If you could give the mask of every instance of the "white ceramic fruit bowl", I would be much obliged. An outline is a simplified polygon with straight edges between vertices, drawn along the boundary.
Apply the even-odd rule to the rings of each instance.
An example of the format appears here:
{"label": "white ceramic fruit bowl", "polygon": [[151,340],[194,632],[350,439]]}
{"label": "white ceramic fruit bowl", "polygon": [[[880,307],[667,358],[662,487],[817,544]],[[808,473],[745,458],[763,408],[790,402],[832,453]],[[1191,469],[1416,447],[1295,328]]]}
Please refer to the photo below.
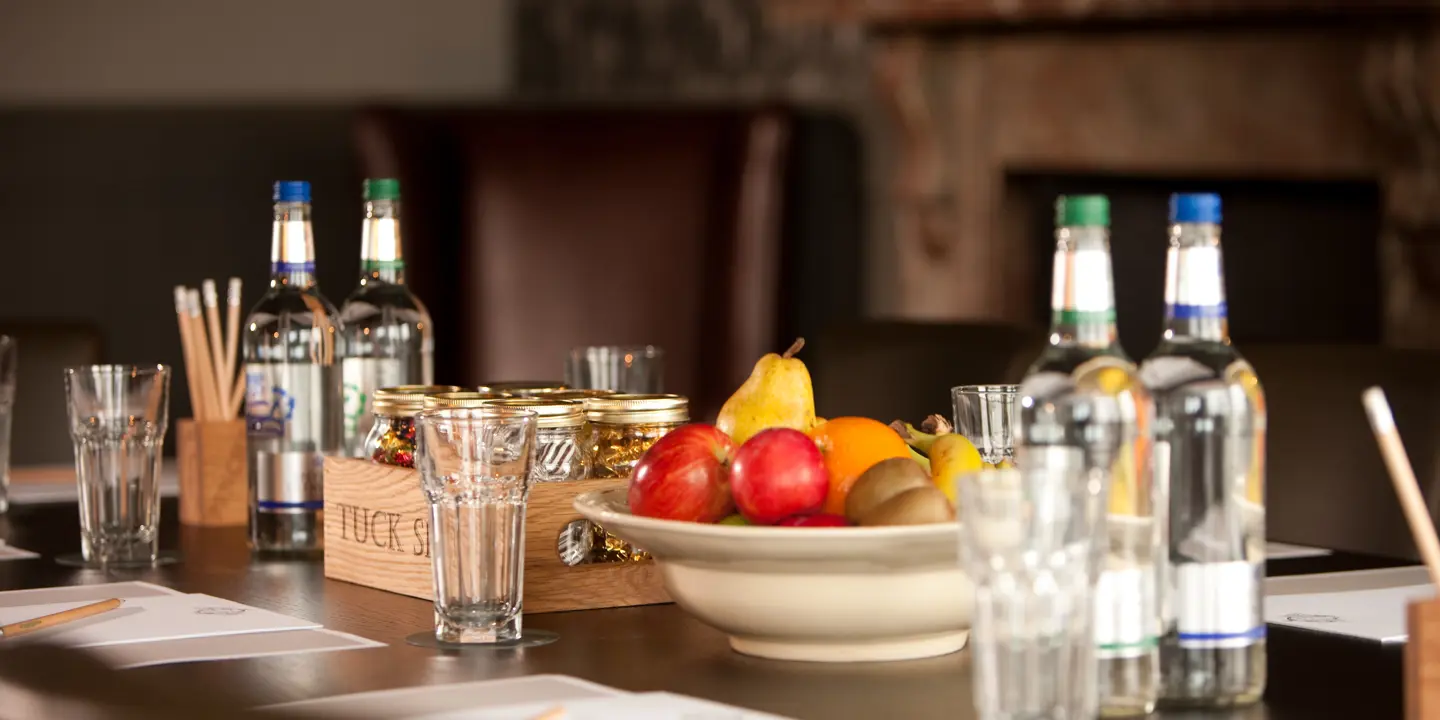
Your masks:
{"label": "white ceramic fruit bowl", "polygon": [[578,495],[574,504],[577,511],[613,534],[649,551],[657,560],[668,592],[683,609],[728,635],[731,647],[740,653],[776,659],[830,662],[885,661],[937,656],[957,651],[965,645],[973,613],[973,585],[958,563],[958,525],[951,523],[923,526],[807,528],[715,525],[638,517],[630,513],[623,488]]}

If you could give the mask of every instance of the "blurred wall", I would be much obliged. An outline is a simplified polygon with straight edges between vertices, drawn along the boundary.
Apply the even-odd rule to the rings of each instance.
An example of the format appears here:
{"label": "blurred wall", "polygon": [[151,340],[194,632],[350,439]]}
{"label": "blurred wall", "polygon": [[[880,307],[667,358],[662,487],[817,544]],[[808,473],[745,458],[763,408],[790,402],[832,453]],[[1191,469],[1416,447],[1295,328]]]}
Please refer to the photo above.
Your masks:
{"label": "blurred wall", "polygon": [[253,0],[218,2],[182,0],[63,0],[6,0],[0,7],[0,103],[26,105],[85,102],[137,103],[215,101],[315,101],[471,99],[504,91],[511,75],[511,0],[413,0],[403,3],[378,0]]}

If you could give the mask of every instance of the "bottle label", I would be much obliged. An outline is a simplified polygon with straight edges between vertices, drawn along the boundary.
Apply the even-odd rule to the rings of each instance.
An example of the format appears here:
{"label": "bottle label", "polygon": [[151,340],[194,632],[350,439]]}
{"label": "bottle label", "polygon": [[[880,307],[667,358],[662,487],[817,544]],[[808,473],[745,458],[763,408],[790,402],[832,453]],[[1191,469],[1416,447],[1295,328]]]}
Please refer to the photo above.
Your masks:
{"label": "bottle label", "polygon": [[261,513],[280,514],[299,514],[323,510],[323,454],[310,452],[279,452],[275,453],[252,453],[249,459],[259,464],[254,473],[255,481],[256,510]]}
{"label": "bottle label", "polygon": [[1095,632],[1097,656],[1102,659],[1132,658],[1142,656],[1158,649],[1157,615],[1155,607],[1154,575],[1145,568],[1132,566],[1108,569],[1102,572],[1095,591]]}
{"label": "bottle label", "polygon": [[246,367],[246,403],[245,412],[249,435],[262,438],[284,438],[288,425],[294,416],[295,400],[285,389],[276,385],[268,368],[263,365],[252,365]]}
{"label": "bottle label", "polygon": [[1223,271],[1220,248],[1215,247],[1170,248],[1167,254],[1167,279],[1165,289],[1166,316],[1170,319],[1190,319],[1225,318],[1227,314],[1223,285]]}
{"label": "bottle label", "polygon": [[362,272],[399,271],[405,270],[405,261],[400,259],[392,260],[375,260],[367,259],[362,261]]}
{"label": "bottle label", "polygon": [[1259,590],[1257,583],[1258,566],[1245,561],[1212,563],[1182,563],[1175,566],[1175,581],[1174,610],[1180,648],[1192,649],[1243,648],[1265,638],[1265,627],[1261,618]]}
{"label": "bottle label", "polygon": [[272,275],[280,274],[303,273],[308,273],[313,274],[315,271],[315,265],[314,261],[295,262],[285,262],[273,262],[271,269]]}

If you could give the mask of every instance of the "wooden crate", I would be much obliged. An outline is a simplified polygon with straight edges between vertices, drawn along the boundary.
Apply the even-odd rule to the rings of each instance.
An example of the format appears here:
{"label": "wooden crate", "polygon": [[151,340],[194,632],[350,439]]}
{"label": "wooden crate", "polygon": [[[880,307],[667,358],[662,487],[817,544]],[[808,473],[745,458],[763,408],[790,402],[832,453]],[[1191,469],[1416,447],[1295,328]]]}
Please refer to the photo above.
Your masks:
{"label": "wooden crate", "polygon": [[[428,600],[434,599],[429,543],[429,507],[421,491],[419,472],[355,459],[326,458],[324,471],[325,531],[325,576]],[[607,563],[567,566],[558,558],[557,539],[566,524],[582,517],[571,507],[575,495],[625,485],[625,479],[597,479],[559,483],[533,484],[527,508],[525,536],[524,612],[535,613],[631,606],[670,602],[654,561]]]}
{"label": "wooden crate", "polygon": [[1404,686],[1406,710],[1405,715],[1408,720],[1426,720],[1440,717],[1440,599],[1409,603],[1407,614],[1407,639],[1404,655]]}

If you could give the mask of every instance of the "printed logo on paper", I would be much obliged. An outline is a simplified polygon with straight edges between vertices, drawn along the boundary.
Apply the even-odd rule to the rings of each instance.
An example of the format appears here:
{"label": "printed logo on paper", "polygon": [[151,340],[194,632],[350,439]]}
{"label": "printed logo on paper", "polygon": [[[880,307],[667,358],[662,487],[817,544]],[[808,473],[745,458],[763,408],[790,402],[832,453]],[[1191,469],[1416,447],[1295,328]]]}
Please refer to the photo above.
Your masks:
{"label": "printed logo on paper", "polygon": [[1292,622],[1315,623],[1332,623],[1342,621],[1338,616],[1318,614],[1296,613],[1292,613],[1285,616],[1286,620]]}
{"label": "printed logo on paper", "polygon": [[208,606],[195,609],[195,614],[203,615],[224,616],[235,616],[240,615],[246,612],[247,608],[221,607]]}

